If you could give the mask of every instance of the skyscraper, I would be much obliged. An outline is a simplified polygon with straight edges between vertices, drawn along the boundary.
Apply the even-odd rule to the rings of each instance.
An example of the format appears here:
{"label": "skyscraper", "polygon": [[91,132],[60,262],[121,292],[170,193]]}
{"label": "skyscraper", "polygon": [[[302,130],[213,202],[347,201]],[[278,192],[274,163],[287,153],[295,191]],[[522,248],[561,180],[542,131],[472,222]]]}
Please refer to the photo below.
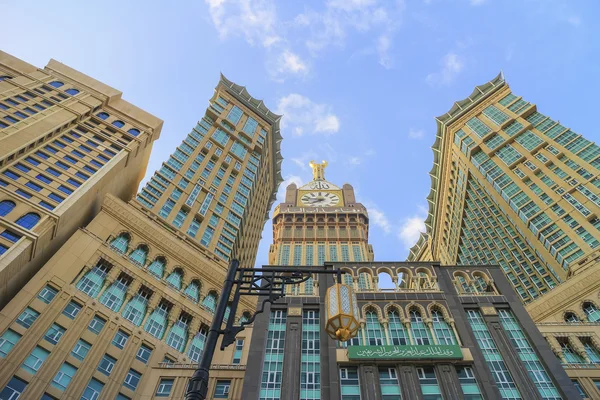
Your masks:
{"label": "skyscraper", "polygon": [[[221,289],[229,259],[237,256],[246,266],[254,263],[261,232],[281,180],[279,118],[241,87],[222,76],[204,116],[129,205],[110,195],[106,197],[101,211],[85,229],[78,230],[0,314],[0,371],[0,386],[8,393],[21,392],[25,398],[81,398],[133,399],[159,397],[181,398],[202,354],[207,333]],[[239,398],[249,343],[249,329],[237,336],[236,344],[215,355],[209,390],[213,398]],[[255,308],[255,299],[242,298],[237,319],[246,319]]]}
{"label": "skyscraper", "polygon": [[145,172],[153,142],[159,137],[162,126],[161,120],[122,99],[121,92],[54,60],[41,70],[0,50],[0,308],[5,305],[78,228],[87,224],[100,209],[104,195],[110,193],[123,200],[132,198]]}
{"label": "skyscraper", "polygon": [[492,80],[476,88],[467,99],[457,102],[449,112],[437,118],[438,131],[434,145],[434,165],[431,171],[432,185],[428,198],[429,214],[425,222],[427,230],[411,250],[408,260],[436,259],[445,264],[499,264],[525,304],[573,276],[598,264],[600,229],[600,147],[551,118],[539,112],[535,105],[512,93],[501,74]]}

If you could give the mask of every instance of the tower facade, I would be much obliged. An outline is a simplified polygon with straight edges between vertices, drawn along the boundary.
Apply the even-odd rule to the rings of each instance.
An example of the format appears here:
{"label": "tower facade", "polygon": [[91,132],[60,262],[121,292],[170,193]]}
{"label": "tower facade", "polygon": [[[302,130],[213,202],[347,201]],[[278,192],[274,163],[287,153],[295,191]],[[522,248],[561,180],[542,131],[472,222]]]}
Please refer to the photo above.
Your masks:
{"label": "tower facade", "polygon": [[325,179],[326,161],[320,164],[313,161],[310,165],[313,171],[313,180],[299,188],[294,184],[290,184],[286,190],[285,202],[276,206],[273,216],[273,243],[270,248],[269,261],[271,265],[323,265],[324,262],[334,261],[368,261],[373,259],[373,248],[368,242],[368,230],[369,226],[367,209],[360,203],[356,202],[354,190],[350,184],[344,184],[341,188]]}
{"label": "tower facade", "polygon": [[153,142],[159,137],[162,126],[161,120],[122,99],[121,92],[54,60],[41,70],[0,50],[0,307],[4,306],[80,226],[84,226],[99,212],[104,195],[112,194],[123,200],[131,200],[145,172]]}
{"label": "tower facade", "polygon": [[428,200],[430,207],[426,222],[427,231],[411,250],[408,260],[436,259],[445,264],[469,264],[492,263],[500,265],[524,302],[529,302],[552,289],[572,276],[597,265],[600,252],[600,147],[537,110],[535,105],[512,93],[503,76],[499,76],[487,83],[477,87],[470,97],[455,104],[449,112],[437,118],[438,131],[434,146],[434,166],[431,172],[432,186]]}
{"label": "tower facade", "polygon": [[[8,393],[23,393],[23,398],[80,398],[141,399],[157,397],[181,398],[203,352],[206,337],[222,287],[229,259],[236,256],[246,265],[253,265],[263,225],[280,183],[279,118],[241,87],[222,76],[204,116],[130,204],[108,195],[100,212],[86,228],[78,230],[25,287],[0,313],[1,346],[0,385]],[[210,398],[240,398],[251,328],[239,334],[234,346],[216,352],[211,372]],[[247,318],[254,309],[256,300],[245,297],[238,307],[238,320]]]}

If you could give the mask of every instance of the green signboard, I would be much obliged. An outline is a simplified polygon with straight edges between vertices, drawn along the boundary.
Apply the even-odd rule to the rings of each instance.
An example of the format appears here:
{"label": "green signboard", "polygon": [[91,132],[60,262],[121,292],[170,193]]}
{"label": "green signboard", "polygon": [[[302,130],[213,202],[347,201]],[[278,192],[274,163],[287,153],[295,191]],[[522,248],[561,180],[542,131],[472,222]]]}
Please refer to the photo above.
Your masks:
{"label": "green signboard", "polygon": [[408,360],[431,359],[462,359],[463,357],[460,346],[456,345],[407,345],[403,346],[348,346],[348,358],[351,360],[359,360],[363,359],[376,360]]}

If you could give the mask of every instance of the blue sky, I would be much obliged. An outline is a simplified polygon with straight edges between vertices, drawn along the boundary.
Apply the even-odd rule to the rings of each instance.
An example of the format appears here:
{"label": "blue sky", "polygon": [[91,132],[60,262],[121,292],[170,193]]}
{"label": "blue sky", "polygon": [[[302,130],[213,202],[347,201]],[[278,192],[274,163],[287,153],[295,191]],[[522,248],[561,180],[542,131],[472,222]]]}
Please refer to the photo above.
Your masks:
{"label": "blue sky", "polygon": [[[167,2],[158,1],[48,2],[3,2],[3,50],[42,68],[52,57],[122,91],[125,99],[165,120],[161,139],[155,144],[147,175],[151,175],[176,147],[203,114],[221,72],[243,86],[275,112],[283,113],[283,174],[287,183],[311,180],[308,161],[328,159],[327,179],[337,184],[352,183],[360,200],[369,208],[371,220],[370,240],[378,260],[403,260],[423,227],[430,184],[431,152],[436,126],[434,118],[450,110],[452,103],[469,95],[475,86],[492,78],[501,70],[515,93],[538,105],[538,109],[598,143],[600,135],[594,121],[598,114],[600,30],[596,21],[600,8],[598,1],[517,0],[330,0],[324,1],[210,0]],[[257,263],[266,263],[268,246],[271,241],[271,222],[266,223]]]}

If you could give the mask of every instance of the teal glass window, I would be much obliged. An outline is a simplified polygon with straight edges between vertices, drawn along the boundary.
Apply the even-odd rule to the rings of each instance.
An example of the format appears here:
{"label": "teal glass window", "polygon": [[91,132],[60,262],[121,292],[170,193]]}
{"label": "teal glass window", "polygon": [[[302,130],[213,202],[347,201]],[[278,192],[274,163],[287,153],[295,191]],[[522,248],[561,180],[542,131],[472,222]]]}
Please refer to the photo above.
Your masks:
{"label": "teal glass window", "polygon": [[254,119],[252,117],[248,117],[246,121],[242,130],[250,136],[253,137],[256,131],[257,125],[258,127],[258,122]]}
{"label": "teal glass window", "polygon": [[152,313],[149,317],[144,327],[144,330],[149,333],[153,336],[160,340],[163,336],[167,326],[168,310],[166,305],[160,304]]}
{"label": "teal glass window", "polygon": [[528,130],[523,133],[515,138],[515,141],[520,144],[529,151],[533,151],[537,147],[543,143],[542,139],[532,132]]}
{"label": "teal glass window", "polygon": [[367,310],[365,317],[366,322],[365,325],[365,336],[367,345],[376,346],[385,345],[385,337],[380,322],[379,322],[377,313],[373,310]]}
{"label": "teal glass window", "polygon": [[193,279],[184,291],[184,294],[197,303],[199,301],[200,293],[200,285],[198,281]]}
{"label": "teal glass window", "polygon": [[113,345],[120,349],[123,349],[126,345],[129,338],[129,334],[121,330],[118,330],[115,335],[112,341]]}
{"label": "teal glass window", "polygon": [[180,290],[182,285],[183,274],[181,270],[179,268],[175,268],[168,276],[167,275],[166,282],[173,287],[178,290]]}
{"label": "teal glass window", "polygon": [[504,106],[507,106],[517,98],[518,97],[511,93],[510,93],[499,101],[500,104]]}
{"label": "teal glass window", "polygon": [[482,352],[503,399],[520,399],[522,398],[518,389],[515,384],[511,374],[506,365],[501,354],[496,345],[483,318],[478,310],[467,310],[467,318],[472,330],[478,345]]}
{"label": "teal glass window", "polygon": [[500,125],[504,122],[508,120],[509,118],[506,114],[493,105],[490,105],[483,110],[483,114],[487,117],[493,122],[498,125]]}
{"label": "teal glass window", "polygon": [[161,378],[155,395],[157,397],[169,397],[171,393],[174,383],[174,379],[165,378]]}
{"label": "teal glass window", "polygon": [[379,380],[382,400],[402,400],[401,391],[397,375],[396,369],[392,367],[379,367]]}
{"label": "teal glass window", "polygon": [[27,307],[21,314],[17,319],[16,322],[20,325],[26,328],[29,328],[36,320],[39,317],[40,313],[29,307]]}
{"label": "teal glass window", "polygon": [[467,366],[456,366],[457,374],[461,387],[463,394],[463,400],[484,400],[478,385],[472,368]]}
{"label": "teal glass window", "polygon": [[232,364],[236,365],[240,363],[242,358],[243,352],[244,343],[244,339],[236,339],[235,345],[234,356],[233,354]]}
{"label": "teal glass window", "polygon": [[585,337],[580,339],[583,345],[587,355],[591,362],[595,364],[600,364],[600,353],[596,347],[593,343],[590,337]]}
{"label": "teal glass window", "polygon": [[410,326],[415,346],[416,345],[427,345],[431,344],[431,337],[428,329],[423,320],[420,312],[413,308],[410,312]]}
{"label": "teal glass window", "polygon": [[216,308],[217,296],[214,292],[210,292],[204,299],[202,303],[202,306],[208,311],[212,313],[214,313]]}
{"label": "teal glass window", "polygon": [[423,396],[423,400],[443,400],[439,384],[438,383],[434,367],[428,367],[420,367],[416,368],[421,390]]}
{"label": "teal glass window", "polygon": [[111,356],[105,353],[97,368],[98,371],[107,376],[111,376],[110,375],[117,361],[116,359]]}
{"label": "teal glass window", "polygon": [[437,310],[432,310],[431,314],[432,318],[433,326],[436,337],[438,344],[443,345],[451,345],[456,344],[455,336],[453,330],[445,320],[441,311]]}
{"label": "teal glass window", "polygon": [[129,234],[127,233],[120,233],[116,238],[111,241],[111,247],[118,252],[122,254],[126,253],[129,245],[130,239],[131,239]]}
{"label": "teal glass window", "polygon": [[106,322],[105,320],[100,317],[96,315],[90,322],[88,326],[88,330],[89,330],[95,334],[99,334],[103,328]]}
{"label": "teal glass window", "polygon": [[226,399],[229,398],[229,394],[231,381],[229,380],[217,380],[215,387],[215,390],[213,398],[217,399],[218,398],[222,398]]}
{"label": "teal glass window", "polygon": [[596,322],[600,320],[600,311],[596,306],[596,305],[590,302],[585,302],[583,305],[583,310],[587,316],[589,322]]}
{"label": "teal glass window", "polygon": [[281,397],[281,392],[282,374],[284,354],[286,323],[286,311],[280,310],[271,310],[269,317],[269,322],[265,350],[265,354],[263,362],[259,398],[266,400],[279,400]]}
{"label": "teal glass window", "polygon": [[61,391],[65,390],[71,381],[73,377],[77,371],[76,367],[66,362],[62,364],[60,369],[53,379],[51,385]]}
{"label": "teal glass window", "polygon": [[586,363],[585,359],[578,353],[574,350],[569,342],[568,338],[557,338],[559,343],[561,347],[562,353],[566,363],[571,364],[582,364]]}
{"label": "teal glass window", "polygon": [[152,353],[152,349],[144,344],[142,344],[138,350],[137,355],[136,353],[136,358],[146,364],[147,364],[150,358]]}
{"label": "teal glass window", "polygon": [[96,298],[104,284],[108,270],[107,266],[100,262],[97,265],[83,275],[80,279],[76,285],[77,289],[85,293],[92,298]]}
{"label": "teal glass window", "polygon": [[227,119],[228,120],[234,124],[234,127],[238,123],[240,119],[243,114],[243,112],[239,107],[234,105],[228,114]]}
{"label": "teal glass window", "polygon": [[100,298],[100,303],[104,305],[108,308],[115,312],[119,311],[123,303],[128,287],[128,283],[123,279],[118,279],[104,291]]}
{"label": "teal glass window", "polygon": [[576,388],[581,398],[587,398],[589,397],[577,379],[572,379],[571,381]]}
{"label": "teal glass window", "polygon": [[124,308],[122,315],[125,319],[131,322],[136,326],[140,326],[146,314],[147,304],[149,295],[142,293],[138,293],[130,300]]}
{"label": "teal glass window", "polygon": [[22,366],[23,369],[33,375],[35,375],[49,355],[51,353],[40,346],[36,346],[33,350],[31,354],[26,358]]}
{"label": "teal glass window", "polygon": [[47,304],[49,304],[54,298],[57,295],[58,291],[52,287],[48,285],[47,285],[43,288],[42,288],[37,297],[39,299],[43,302]]}
{"label": "teal glass window", "polygon": [[370,274],[369,274],[365,272],[361,272],[359,275],[358,284],[358,290],[372,290],[371,278]]}
{"label": "teal glass window", "polygon": [[2,390],[0,393],[0,398],[5,399],[14,400],[18,399],[25,390],[28,384],[29,383],[15,376],[13,376],[6,386]]}
{"label": "teal glass window", "polygon": [[408,334],[406,328],[402,322],[398,311],[394,309],[388,310],[388,332],[390,340],[392,345],[408,345],[409,343]]}
{"label": "teal glass window", "polygon": [[166,263],[165,259],[162,257],[157,257],[148,267],[148,272],[158,279],[162,279],[163,276]]}
{"label": "teal glass window", "polygon": [[203,327],[201,327],[198,333],[194,337],[191,342],[188,351],[188,355],[190,358],[190,360],[196,363],[200,361],[205,345],[207,334],[207,330]]}
{"label": "teal glass window", "polygon": [[353,288],[353,278],[352,274],[348,272],[343,275],[343,278],[344,284],[348,285]]}
{"label": "teal glass window", "polygon": [[474,117],[469,120],[466,124],[475,134],[481,138],[482,138],[492,130],[484,123],[476,117]]}
{"label": "teal glass window", "polygon": [[96,400],[100,398],[100,394],[104,386],[104,384],[96,379],[92,378],[91,379],[83,393],[80,400]]}
{"label": "teal glass window", "polygon": [[0,338],[0,357],[5,358],[12,349],[18,342],[22,336],[20,334],[8,328]]}
{"label": "teal glass window", "polygon": [[71,353],[72,356],[82,361],[83,361],[91,348],[92,345],[84,340],[80,339],[79,339],[72,350]]}
{"label": "teal glass window", "polygon": [[45,335],[44,339],[53,344],[56,345],[64,334],[66,330],[66,329],[59,325],[55,323],[48,329],[48,330]]}
{"label": "teal glass window", "polygon": [[360,400],[360,384],[358,372],[358,368],[354,366],[349,366],[340,368],[340,378],[341,400]]}
{"label": "teal glass window", "polygon": [[529,374],[542,398],[550,400],[560,400],[561,396],[552,382],[550,377],[518,323],[511,311],[503,309],[498,309],[501,325],[507,334],[513,346],[517,351],[522,362]]}
{"label": "teal glass window", "polygon": [[145,245],[139,245],[135,250],[130,253],[129,258],[133,263],[139,266],[144,266],[146,261],[149,250],[147,246]]}
{"label": "teal glass window", "polygon": [[321,386],[320,385],[320,334],[319,311],[315,310],[303,310],[301,361],[300,392],[300,400],[309,400],[320,399]]}
{"label": "teal glass window", "polygon": [[124,386],[134,391],[136,390],[140,380],[141,380],[141,374],[138,372],[132,369],[130,369],[127,374],[124,381],[123,386]]}
{"label": "teal glass window", "polygon": [[166,343],[171,347],[180,352],[183,352],[187,343],[188,333],[188,321],[187,317],[181,316],[178,320],[171,328],[167,336]]}

